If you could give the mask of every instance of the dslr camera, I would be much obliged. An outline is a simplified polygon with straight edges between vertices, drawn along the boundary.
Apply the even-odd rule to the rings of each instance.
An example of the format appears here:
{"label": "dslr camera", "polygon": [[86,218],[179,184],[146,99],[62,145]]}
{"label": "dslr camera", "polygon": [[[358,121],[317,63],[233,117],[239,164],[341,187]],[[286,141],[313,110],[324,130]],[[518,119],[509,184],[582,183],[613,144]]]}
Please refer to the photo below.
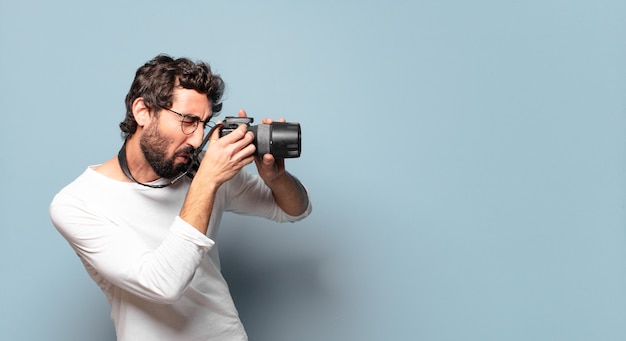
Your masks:
{"label": "dslr camera", "polygon": [[219,135],[222,137],[229,134],[238,127],[243,124],[247,125],[247,130],[253,132],[254,136],[253,144],[256,148],[255,155],[261,156],[268,153],[272,155],[277,159],[290,158],[296,158],[300,156],[301,152],[301,129],[299,123],[279,122],[274,122],[270,124],[251,125],[253,118],[249,117],[238,117],[228,116],[223,120],[221,129]]}

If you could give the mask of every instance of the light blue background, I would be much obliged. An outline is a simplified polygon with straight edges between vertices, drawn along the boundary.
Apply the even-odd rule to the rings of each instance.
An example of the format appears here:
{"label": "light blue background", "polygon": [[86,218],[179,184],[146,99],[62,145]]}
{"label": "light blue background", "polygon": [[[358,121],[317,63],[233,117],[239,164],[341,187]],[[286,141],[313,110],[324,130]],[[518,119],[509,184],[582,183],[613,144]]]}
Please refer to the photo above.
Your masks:
{"label": "light blue background", "polygon": [[286,225],[228,216],[219,239],[224,263],[240,313],[252,340],[626,340],[626,2],[619,0],[573,1],[546,0],[510,1],[292,1],[0,1],[0,49],[1,157],[0,338],[8,340],[114,340],[107,301],[49,221],[47,210],[53,195],[90,165],[104,161],[116,154],[121,142],[117,125],[124,115],[123,100],[137,68],[160,52],[208,61],[229,85],[222,117],[244,107],[253,117],[285,117],[303,124],[303,157],[288,162],[288,168],[308,186],[314,202],[314,214],[302,223]]}

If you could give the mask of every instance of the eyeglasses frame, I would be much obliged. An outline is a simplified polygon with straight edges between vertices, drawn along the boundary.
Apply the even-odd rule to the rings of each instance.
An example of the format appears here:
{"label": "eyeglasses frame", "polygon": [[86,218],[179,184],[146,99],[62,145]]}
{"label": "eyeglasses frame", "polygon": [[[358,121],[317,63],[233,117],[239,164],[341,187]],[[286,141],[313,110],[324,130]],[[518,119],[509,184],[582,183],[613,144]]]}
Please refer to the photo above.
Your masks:
{"label": "eyeglasses frame", "polygon": [[[201,122],[203,125],[203,130],[208,125],[209,119],[205,120],[201,120],[198,116],[191,114],[182,114],[178,112],[168,108],[161,108],[177,115],[181,118],[181,131],[186,135],[190,135],[194,134],[198,127]],[[185,132],[184,124],[187,124],[193,124],[193,129],[190,133]],[[186,122],[184,121],[188,118],[192,120],[192,122]]]}

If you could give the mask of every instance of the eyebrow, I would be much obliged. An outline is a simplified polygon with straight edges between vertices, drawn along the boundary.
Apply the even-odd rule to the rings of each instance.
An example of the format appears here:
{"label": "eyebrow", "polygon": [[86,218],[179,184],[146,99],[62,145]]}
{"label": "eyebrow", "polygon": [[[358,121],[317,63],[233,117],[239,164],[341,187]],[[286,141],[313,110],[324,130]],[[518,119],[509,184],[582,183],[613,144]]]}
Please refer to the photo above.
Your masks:
{"label": "eyebrow", "polygon": [[185,117],[189,117],[200,122],[202,122],[206,125],[210,120],[213,116],[213,114],[212,113],[208,115],[208,117],[204,120],[202,120],[200,116],[196,115],[197,114],[180,112],[174,110],[170,108],[162,108],[164,109]]}
{"label": "eyebrow", "polygon": [[205,122],[209,120],[202,120],[200,116],[197,115],[192,113],[179,113],[185,117],[188,117],[192,119],[197,120],[201,122]]}
{"label": "eyebrow", "polygon": [[188,113],[190,114],[183,114],[184,116],[189,117],[195,119],[199,120],[197,121],[202,121],[200,117],[195,114]]}

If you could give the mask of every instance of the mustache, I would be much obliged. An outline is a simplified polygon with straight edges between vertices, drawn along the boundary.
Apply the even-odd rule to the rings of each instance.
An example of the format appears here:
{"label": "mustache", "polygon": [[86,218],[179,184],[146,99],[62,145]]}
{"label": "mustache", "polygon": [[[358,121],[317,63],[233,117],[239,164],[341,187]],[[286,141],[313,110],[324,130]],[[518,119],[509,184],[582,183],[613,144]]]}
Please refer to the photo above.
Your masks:
{"label": "mustache", "polygon": [[187,146],[178,150],[175,154],[175,156],[184,155],[193,155],[193,152],[194,154],[196,150],[197,149],[191,146]]}

